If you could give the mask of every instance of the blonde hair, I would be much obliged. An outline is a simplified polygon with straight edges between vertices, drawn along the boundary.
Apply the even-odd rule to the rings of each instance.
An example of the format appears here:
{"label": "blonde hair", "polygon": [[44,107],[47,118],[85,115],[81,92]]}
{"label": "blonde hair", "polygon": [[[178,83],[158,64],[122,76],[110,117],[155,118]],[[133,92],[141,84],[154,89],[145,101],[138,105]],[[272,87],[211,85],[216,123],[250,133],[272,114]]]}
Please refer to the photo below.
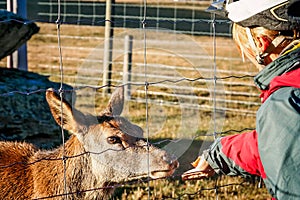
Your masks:
{"label": "blonde hair", "polygon": [[279,31],[274,31],[266,29],[262,27],[249,28],[243,27],[235,23],[233,25],[232,32],[233,38],[236,43],[237,44],[239,49],[244,53],[251,56],[255,56],[255,54],[254,50],[249,41],[249,37],[247,33],[247,29],[250,29],[255,45],[258,45],[258,41],[256,40],[256,36],[260,35],[264,35],[270,39],[268,40],[273,40],[278,34],[279,36]]}
{"label": "blonde hair", "polygon": [[[257,48],[259,45],[259,41],[257,40],[257,36],[264,37],[271,43],[276,37],[280,35],[280,31],[269,30],[262,27],[257,27],[249,28],[243,27],[235,23],[233,25],[232,34],[233,38],[243,57],[245,56],[251,60],[252,62],[256,63],[256,57],[258,53],[265,53],[263,52],[258,52]],[[293,40],[289,39],[285,39],[278,47],[274,48],[273,52],[278,54]],[[251,38],[249,38],[249,33],[251,36]]]}

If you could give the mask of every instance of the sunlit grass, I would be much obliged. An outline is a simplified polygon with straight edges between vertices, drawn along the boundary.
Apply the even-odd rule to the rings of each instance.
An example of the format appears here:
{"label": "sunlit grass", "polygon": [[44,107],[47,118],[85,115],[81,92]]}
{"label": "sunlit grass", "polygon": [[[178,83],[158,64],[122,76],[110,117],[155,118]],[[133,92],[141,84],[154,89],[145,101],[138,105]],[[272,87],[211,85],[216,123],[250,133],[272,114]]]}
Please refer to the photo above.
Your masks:
{"label": "sunlit grass", "polygon": [[[213,110],[202,110],[190,111],[179,106],[156,105],[149,103],[147,108],[145,103],[135,101],[136,98],[144,99],[146,94],[141,92],[132,94],[132,101],[126,101],[124,115],[132,121],[145,129],[145,136],[149,135],[150,142],[156,143],[163,140],[174,142],[177,140],[184,140],[188,144],[185,152],[179,156],[180,168],[175,172],[174,177],[161,180],[151,180],[149,189],[148,182],[144,180],[138,183],[128,185],[118,188],[113,199],[127,200],[148,199],[148,195],[153,199],[266,199],[270,197],[264,187],[258,189],[258,181],[252,182],[239,177],[225,177],[203,180],[183,182],[180,177],[181,174],[192,167],[190,163],[199,155],[200,151],[204,147],[203,140],[208,144],[213,141],[214,128],[217,128],[218,136],[223,136],[222,132],[229,134],[235,134],[246,128],[255,128],[255,116],[246,114],[241,115],[237,113],[214,113]],[[89,56],[90,50],[103,42],[103,37],[104,31],[103,27],[79,26],[63,25],[61,31],[66,35],[75,37],[63,37],[62,42],[63,46],[62,50],[63,54],[65,82],[76,82],[74,75],[78,74],[77,70],[82,64],[85,58]],[[41,28],[40,33],[34,36],[28,43],[28,50],[29,70],[35,72],[43,74],[50,74],[57,73],[58,68],[51,68],[50,66],[59,65],[57,46],[56,29],[55,24],[39,24]],[[169,55],[158,57],[157,54],[165,53],[160,50],[155,49],[151,49],[147,58],[147,62],[173,65],[190,66],[183,58],[168,56]],[[253,71],[248,63],[243,63],[238,60],[217,60],[218,70],[236,70],[236,72],[241,72],[246,70]],[[216,42],[228,45],[217,50],[217,56],[239,56],[230,38],[225,38],[219,37]],[[83,90],[78,92],[80,97],[77,106],[83,108],[87,111],[94,112],[95,105],[89,107],[89,96]],[[196,37],[195,35],[194,40],[199,43],[199,46],[208,52],[212,52],[212,45],[210,37]],[[252,91],[253,88],[236,85],[225,86],[226,91],[236,90],[237,91]],[[99,112],[105,105],[108,100],[100,95],[96,97],[95,101],[99,106],[95,112]],[[194,78],[200,75],[194,71],[190,72],[184,70],[178,70],[178,73],[187,78]],[[169,88],[161,88],[149,85],[149,91],[170,93]],[[237,104],[236,109],[246,109],[256,110],[257,107]],[[203,87],[208,83],[199,81],[191,83],[194,88]],[[194,91],[196,95],[203,97],[210,97],[210,92]],[[137,54],[133,57],[135,62],[143,62],[144,58]],[[160,99],[165,97],[158,95],[149,94],[148,98],[153,99]],[[61,77],[50,76],[51,80],[59,82]],[[196,103],[200,105],[213,102],[199,100]],[[167,99],[176,103],[179,100],[171,96]],[[116,65],[118,71],[122,70],[122,65]],[[229,76],[225,73],[219,73],[220,77]],[[121,79],[121,75],[114,75],[116,79]],[[247,100],[243,95],[238,100]],[[90,38],[92,36],[97,37],[97,41]],[[249,79],[242,79],[241,81],[249,82]],[[116,29],[116,32],[122,32],[122,29]],[[251,100],[255,101],[256,96],[253,96]],[[73,69],[68,68],[69,65],[75,68]],[[163,147],[165,143],[157,145]],[[183,128],[182,127],[184,123],[188,124]],[[150,52],[156,52],[152,56]],[[77,58],[77,60],[73,60],[69,58]],[[229,94],[225,98],[231,98]],[[146,110],[150,112],[146,116]],[[188,116],[182,116],[186,112]],[[146,127],[150,128],[148,133]],[[122,60],[121,56],[117,59]],[[102,93],[101,89],[97,92]],[[94,74],[87,74],[87,76]]]}

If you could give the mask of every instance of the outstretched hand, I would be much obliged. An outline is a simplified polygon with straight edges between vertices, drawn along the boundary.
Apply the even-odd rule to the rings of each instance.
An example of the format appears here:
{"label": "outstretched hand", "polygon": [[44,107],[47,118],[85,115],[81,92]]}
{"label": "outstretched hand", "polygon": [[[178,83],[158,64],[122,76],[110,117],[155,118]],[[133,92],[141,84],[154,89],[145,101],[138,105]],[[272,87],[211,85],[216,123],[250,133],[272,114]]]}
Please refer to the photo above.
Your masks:
{"label": "outstretched hand", "polygon": [[193,165],[194,169],[189,170],[183,173],[182,175],[182,179],[185,180],[201,179],[210,177],[214,175],[215,173],[215,171],[210,166],[208,163],[203,157],[199,156],[192,164],[192,167]]}

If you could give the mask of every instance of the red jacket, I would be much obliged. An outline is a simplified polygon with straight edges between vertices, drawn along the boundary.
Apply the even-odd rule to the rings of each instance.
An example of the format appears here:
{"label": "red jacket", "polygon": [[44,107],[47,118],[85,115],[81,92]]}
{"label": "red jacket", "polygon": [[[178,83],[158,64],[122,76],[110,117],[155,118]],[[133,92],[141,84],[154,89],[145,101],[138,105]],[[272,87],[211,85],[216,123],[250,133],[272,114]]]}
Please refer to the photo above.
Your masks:
{"label": "red jacket", "polygon": [[[263,178],[267,178],[262,164],[260,158],[258,150],[257,141],[257,132],[255,131],[225,137],[221,139],[222,151],[227,157],[231,159],[238,165],[246,171],[251,174],[260,176]],[[264,103],[268,97],[274,92],[280,88],[289,86],[292,87],[300,88],[300,68],[289,72],[280,76],[275,77],[271,82],[268,90],[264,90],[261,94],[262,100]]]}
{"label": "red jacket", "polygon": [[[262,178],[266,178],[266,176],[260,157],[258,150],[257,139],[257,133],[254,129],[254,131],[230,136],[223,137],[221,140],[222,147],[222,151],[226,156],[234,161],[238,165],[250,174],[255,175],[261,176]],[[262,91],[261,96],[263,102],[274,92],[280,88],[289,86],[292,87],[300,88],[300,68],[289,72],[280,76],[275,77],[271,82],[268,90]]]}
{"label": "red jacket", "polygon": [[256,117],[256,131],[217,138],[207,151],[202,152],[205,159],[215,171],[218,174],[249,176],[255,175],[262,177],[267,188],[272,196],[281,200],[294,199],[300,199],[300,174],[298,170],[300,167],[300,87],[300,44],[291,51],[279,57],[260,71],[254,79],[254,81],[258,88],[262,90],[261,98],[263,103],[257,112]]}

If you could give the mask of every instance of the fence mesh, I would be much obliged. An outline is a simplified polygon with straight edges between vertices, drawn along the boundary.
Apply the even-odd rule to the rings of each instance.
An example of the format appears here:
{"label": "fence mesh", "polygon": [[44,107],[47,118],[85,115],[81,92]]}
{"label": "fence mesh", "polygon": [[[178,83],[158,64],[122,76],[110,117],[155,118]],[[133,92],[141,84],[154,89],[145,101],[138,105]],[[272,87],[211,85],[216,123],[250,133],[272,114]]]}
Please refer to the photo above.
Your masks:
{"label": "fence mesh", "polygon": [[[220,18],[214,18],[203,11],[208,5],[209,1],[149,1],[145,2],[135,1],[123,1],[113,2],[111,23],[113,32],[111,59],[109,63],[112,67],[109,72],[109,85],[103,85],[105,45],[105,2],[97,1],[28,1],[28,18],[41,26],[40,32],[28,42],[28,70],[49,77],[50,81],[71,85],[73,89],[65,89],[65,93],[77,91],[76,108],[86,112],[95,113],[95,105],[88,104],[96,90],[101,92],[108,87],[113,88],[124,85],[128,90],[124,116],[147,130],[151,142],[166,149],[179,148],[176,152],[182,167],[171,177],[158,180],[134,181],[113,186],[121,192],[114,198],[140,197],[170,199],[207,199],[230,198],[247,199],[260,196],[264,199],[267,195],[264,190],[257,188],[257,181],[234,178],[230,179],[223,177],[208,181],[181,182],[180,174],[191,167],[190,162],[217,137],[253,129],[255,112],[260,104],[257,91],[252,82],[253,77],[258,71],[247,61],[243,63],[230,38],[230,21]],[[0,94],[0,98],[13,97],[17,95],[30,96],[34,94],[43,95],[47,88],[16,88]],[[125,63],[127,36],[132,36],[131,63]],[[89,188],[81,193],[110,188],[112,186],[100,188]],[[103,99],[91,100],[97,105],[107,100],[105,96]],[[64,194],[59,194],[58,197],[64,197],[79,191],[69,191]],[[1,67],[5,67],[7,61],[3,58],[0,62]],[[0,0],[0,8],[4,8],[6,3]],[[244,188],[253,188],[258,192],[253,194],[253,189],[248,190]],[[41,197],[40,199],[50,199],[54,197]],[[168,184],[177,189],[169,189]],[[212,38],[212,31],[216,32]],[[64,138],[64,131],[60,137]],[[145,82],[147,87],[145,92]]]}

